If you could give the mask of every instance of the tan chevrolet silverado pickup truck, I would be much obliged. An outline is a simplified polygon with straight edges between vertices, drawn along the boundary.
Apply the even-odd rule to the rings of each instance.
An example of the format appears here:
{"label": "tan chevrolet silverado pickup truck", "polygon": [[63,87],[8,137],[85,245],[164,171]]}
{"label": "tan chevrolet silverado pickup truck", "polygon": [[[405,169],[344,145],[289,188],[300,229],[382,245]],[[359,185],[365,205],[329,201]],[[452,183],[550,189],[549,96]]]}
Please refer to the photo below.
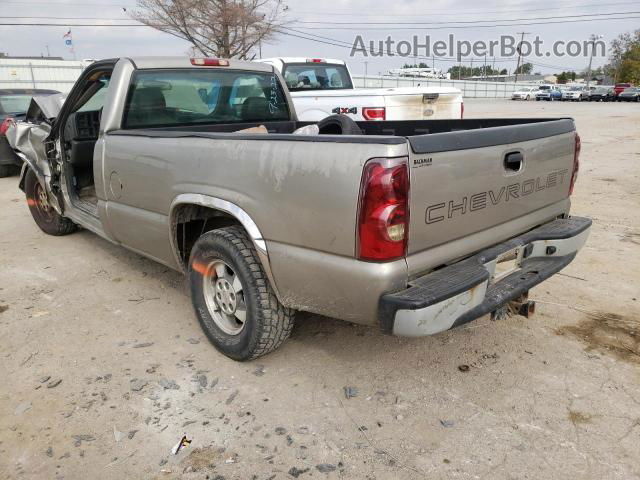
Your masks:
{"label": "tan chevrolet silverado pickup truck", "polygon": [[381,328],[389,334],[415,336],[434,334],[465,323],[503,307],[569,264],[588,238],[591,220],[569,216],[570,198],[577,175],[580,143],[572,119],[506,119],[355,122],[341,114],[315,123],[299,122],[280,73],[269,64],[209,59],[169,58],[123,58],[96,62],[86,69],[58,112],[39,115],[45,120],[19,123],[8,132],[10,143],[25,162],[20,181],[36,224],[47,234],[65,235],[81,227],[188,275],[195,312],[210,341],[224,354],[239,361],[255,358],[276,349],[291,333],[295,311],[302,310]]}

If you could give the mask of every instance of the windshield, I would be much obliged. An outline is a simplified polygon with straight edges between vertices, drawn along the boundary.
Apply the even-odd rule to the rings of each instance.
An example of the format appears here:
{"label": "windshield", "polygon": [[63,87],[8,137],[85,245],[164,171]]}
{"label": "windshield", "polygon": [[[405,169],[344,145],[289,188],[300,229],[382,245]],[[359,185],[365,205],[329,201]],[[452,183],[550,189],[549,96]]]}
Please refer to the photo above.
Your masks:
{"label": "windshield", "polygon": [[303,64],[289,64],[284,66],[283,75],[289,91],[329,90],[348,89],[353,89],[352,83],[347,68],[343,65],[319,63],[307,63]]}
{"label": "windshield", "polygon": [[604,88],[596,88],[594,91],[594,93],[600,93],[604,94],[608,92],[608,89]]}
{"label": "windshield", "polygon": [[0,96],[0,115],[4,114],[19,115],[24,115],[29,107],[30,101],[32,97],[31,95],[17,94],[15,95],[4,95]]}
{"label": "windshield", "polygon": [[638,91],[640,91],[640,89],[634,88],[627,88],[622,92],[627,93],[634,93]]}
{"label": "windshield", "polygon": [[543,85],[539,87],[539,90],[548,90],[552,87],[549,86]]}
{"label": "windshield", "polygon": [[571,86],[570,91],[581,91],[582,89],[582,87],[572,87]]}

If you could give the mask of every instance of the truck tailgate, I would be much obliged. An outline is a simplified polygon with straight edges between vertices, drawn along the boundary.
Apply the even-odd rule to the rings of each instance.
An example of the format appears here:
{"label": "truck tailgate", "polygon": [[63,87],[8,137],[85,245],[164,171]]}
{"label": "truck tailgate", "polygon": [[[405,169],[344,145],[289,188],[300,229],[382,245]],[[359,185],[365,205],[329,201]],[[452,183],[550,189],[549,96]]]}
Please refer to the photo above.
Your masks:
{"label": "truck tailgate", "polygon": [[435,92],[431,93],[407,94],[400,94],[388,91],[384,98],[385,102],[387,120],[412,120],[459,119],[462,115],[462,95],[457,91],[442,93]]}
{"label": "truck tailgate", "polygon": [[[479,232],[488,231],[493,235],[481,235],[495,244],[506,239],[499,237],[506,232],[513,235],[523,232],[513,232],[496,227],[521,219],[526,221],[513,222],[523,231],[539,224],[540,216],[532,214],[554,204],[567,205],[573,168],[575,143],[574,123],[570,118],[537,123],[430,134],[410,137],[410,218],[408,256],[458,240],[472,237]],[[455,249],[455,257],[471,254],[489,245],[474,241],[464,242],[464,250]]]}

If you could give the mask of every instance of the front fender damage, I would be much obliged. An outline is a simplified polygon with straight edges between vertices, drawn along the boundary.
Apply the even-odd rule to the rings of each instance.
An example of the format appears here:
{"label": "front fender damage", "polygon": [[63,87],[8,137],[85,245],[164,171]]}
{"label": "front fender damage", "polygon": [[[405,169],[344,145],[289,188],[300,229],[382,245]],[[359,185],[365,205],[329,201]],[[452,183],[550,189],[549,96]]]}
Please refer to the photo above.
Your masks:
{"label": "front fender damage", "polygon": [[6,133],[7,140],[16,153],[24,162],[20,177],[19,186],[24,192],[24,184],[27,171],[28,168],[32,169],[41,184],[49,194],[49,202],[58,213],[62,214],[62,210],[60,206],[56,195],[51,192],[49,185],[52,173],[45,146],[45,142],[51,131],[51,124],[44,122],[38,124],[23,122],[18,122],[11,125]]}

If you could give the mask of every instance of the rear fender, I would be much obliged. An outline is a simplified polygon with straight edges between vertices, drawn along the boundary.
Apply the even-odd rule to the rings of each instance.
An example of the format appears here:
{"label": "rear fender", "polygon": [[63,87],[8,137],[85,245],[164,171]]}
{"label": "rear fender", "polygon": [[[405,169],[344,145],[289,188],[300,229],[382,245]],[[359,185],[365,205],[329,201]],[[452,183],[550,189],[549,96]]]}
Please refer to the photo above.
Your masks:
{"label": "rear fender", "polygon": [[195,205],[222,212],[229,215],[238,221],[242,226],[255,247],[258,257],[269,280],[276,296],[282,302],[275,280],[273,276],[269,259],[266,242],[260,230],[254,221],[245,210],[235,204],[219,198],[201,194],[179,194],[172,203],[170,208],[169,223],[171,227],[170,239],[171,249],[174,255],[176,263],[181,270],[185,272],[185,266],[182,261],[177,242],[176,220],[175,222],[177,207],[184,205]]}

